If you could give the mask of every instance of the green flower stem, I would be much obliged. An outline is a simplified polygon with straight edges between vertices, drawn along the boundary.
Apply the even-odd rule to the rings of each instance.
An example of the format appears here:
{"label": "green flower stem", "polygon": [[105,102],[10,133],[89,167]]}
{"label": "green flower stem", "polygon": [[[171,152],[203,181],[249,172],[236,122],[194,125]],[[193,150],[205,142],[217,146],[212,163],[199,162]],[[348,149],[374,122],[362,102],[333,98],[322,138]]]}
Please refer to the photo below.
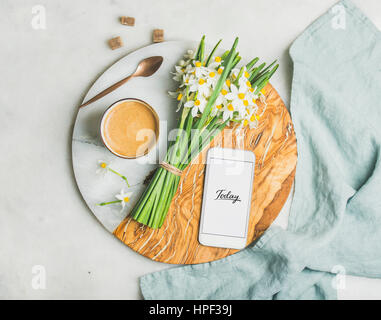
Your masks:
{"label": "green flower stem", "polygon": [[[194,149],[191,154],[195,154],[196,150],[197,152],[201,152],[204,148],[208,146],[211,141],[225,128],[228,122],[229,121],[227,121],[223,123],[218,125],[214,125],[213,128],[210,128],[209,133],[208,135],[204,137],[204,138],[200,144],[200,146],[199,150]],[[190,161],[184,161],[182,164],[179,168],[182,170],[184,170],[189,164],[193,159],[194,157],[191,159],[188,160]]]}
{"label": "green flower stem", "polygon": [[257,57],[255,58],[246,65],[246,67],[249,73],[251,70],[254,66],[259,60],[259,57]]}
{"label": "green flower stem", "polygon": [[113,173],[117,175],[123,179],[123,181],[124,179],[128,187],[130,187],[128,180],[125,176],[121,174],[109,167],[107,167],[108,170]]}
{"label": "green flower stem", "polygon": [[144,212],[145,206],[149,197],[154,191],[157,184],[162,178],[164,169],[162,168],[158,168],[155,173],[155,174],[150,183],[148,187],[143,194],[139,200],[138,203],[133,209],[131,213],[135,220],[140,221],[137,219],[143,219]]}
{"label": "green flower stem", "polygon": [[263,75],[269,71],[271,67],[275,64],[277,60],[274,61],[269,65],[262,71],[261,70],[260,74],[257,75],[257,77],[259,77]]}
{"label": "green flower stem", "polygon": [[257,67],[253,69],[252,73],[249,79],[249,80],[253,85],[253,81],[254,82],[256,77],[265,66],[265,63],[263,63]]}
{"label": "green flower stem", "polygon": [[104,202],[98,204],[96,205],[102,206],[112,204],[119,203],[123,201],[121,200],[114,200],[116,201]]}
{"label": "green flower stem", "polygon": [[210,53],[208,57],[205,62],[205,63],[206,68],[209,64],[215,52],[222,40],[221,38]]}

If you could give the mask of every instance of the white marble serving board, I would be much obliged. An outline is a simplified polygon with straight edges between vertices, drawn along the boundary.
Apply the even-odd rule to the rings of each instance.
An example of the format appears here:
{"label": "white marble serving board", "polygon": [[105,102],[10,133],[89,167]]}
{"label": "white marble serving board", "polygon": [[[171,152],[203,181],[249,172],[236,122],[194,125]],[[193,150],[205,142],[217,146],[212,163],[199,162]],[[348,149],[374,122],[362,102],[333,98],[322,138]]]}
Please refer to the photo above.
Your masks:
{"label": "white marble serving board", "polygon": [[[124,85],[101,99],[79,110],[74,127],[72,145],[72,155],[75,177],[80,191],[89,208],[106,229],[112,232],[130,211],[146,187],[143,182],[148,174],[157,167],[158,160],[163,158],[167,149],[167,132],[176,127],[179,114],[175,112],[177,107],[177,102],[166,93],[177,88],[171,74],[174,70],[174,66],[188,49],[193,49],[198,43],[181,41],[169,41],[148,46],[140,49],[122,58],[105,71],[94,83],[84,98],[84,102],[111,85],[134,72],[139,62],[143,59],[151,56],[160,55],[164,57],[163,63],[159,70],[152,76],[148,78],[134,78]],[[122,159],[114,155],[105,148],[100,138],[99,129],[101,118],[105,110],[114,102],[123,98],[137,98],[145,101],[154,108],[160,118],[160,132],[158,145],[145,156],[137,159]],[[120,204],[113,204],[105,206],[98,206],[97,203],[115,200],[115,196],[123,189],[133,192],[129,206],[122,212]],[[110,172],[105,175],[97,175],[96,171],[99,165],[97,160],[103,160],[109,163],[111,168],[126,176],[131,186],[129,189],[125,182],[118,176]]]}

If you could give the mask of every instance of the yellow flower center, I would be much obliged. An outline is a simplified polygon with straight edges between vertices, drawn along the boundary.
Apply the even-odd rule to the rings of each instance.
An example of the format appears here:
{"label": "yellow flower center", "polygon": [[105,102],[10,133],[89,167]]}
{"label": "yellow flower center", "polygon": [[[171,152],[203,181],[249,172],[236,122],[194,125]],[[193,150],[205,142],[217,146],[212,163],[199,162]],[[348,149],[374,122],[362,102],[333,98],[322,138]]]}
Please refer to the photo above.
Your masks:
{"label": "yellow flower center", "polygon": [[196,99],[198,100],[195,100],[194,104],[197,106],[199,106],[201,102],[199,101],[201,100]]}
{"label": "yellow flower center", "polygon": [[229,88],[231,84],[231,81],[228,79],[226,80],[226,84]]}
{"label": "yellow flower center", "polygon": [[221,105],[217,105],[216,108],[218,109],[222,109],[222,105],[220,104]]}
{"label": "yellow flower center", "polygon": [[248,106],[249,103],[248,100],[244,100],[243,102],[244,106]]}
{"label": "yellow flower center", "polygon": [[226,91],[228,90],[222,89],[221,92],[221,94],[225,96],[228,92]]}
{"label": "yellow flower center", "polygon": [[258,114],[256,117],[256,120],[259,120],[260,118],[260,116]]}
{"label": "yellow flower center", "polygon": [[251,89],[251,84],[249,80],[246,82],[247,87],[250,87]]}
{"label": "yellow flower center", "polygon": [[251,77],[250,76],[248,72],[246,71],[245,70],[244,76],[247,78]]}
{"label": "yellow flower center", "polygon": [[223,70],[222,68],[219,68],[217,72],[219,73],[217,74],[222,74]]}
{"label": "yellow flower center", "polygon": [[249,114],[250,112],[249,108],[246,108],[246,113]]}
{"label": "yellow flower center", "polygon": [[187,79],[186,78],[185,83],[189,83],[189,79]]}
{"label": "yellow flower center", "polygon": [[195,63],[195,65],[197,68],[202,66],[202,63],[198,61]]}
{"label": "yellow flower center", "polygon": [[215,58],[215,62],[219,63],[220,61],[221,63],[221,57],[217,56]]}
{"label": "yellow flower center", "polygon": [[100,164],[101,168],[106,168],[107,166],[107,164],[103,162]]}
{"label": "yellow flower center", "polygon": [[130,198],[129,197],[125,197],[123,200],[125,201],[123,202],[129,202],[130,200]]}
{"label": "yellow flower center", "polygon": [[251,87],[249,88],[250,92],[254,92],[254,88]]}
{"label": "yellow flower center", "polygon": [[266,93],[265,89],[262,89],[260,92],[265,95]]}
{"label": "yellow flower center", "polygon": [[200,78],[198,82],[201,86],[202,85],[205,83],[205,80],[201,78],[201,80]]}
{"label": "yellow flower center", "polygon": [[234,108],[232,104],[229,104],[227,107],[228,110],[230,111],[234,111]]}
{"label": "yellow flower center", "polygon": [[182,93],[179,93],[178,97],[177,95],[177,100],[180,101],[182,99],[183,95]]}
{"label": "yellow flower center", "polygon": [[213,78],[214,76],[215,78],[215,73],[214,72],[210,72],[209,75],[209,77]]}
{"label": "yellow flower center", "polygon": [[254,97],[252,100],[255,105],[256,103],[256,99]]}
{"label": "yellow flower center", "polygon": [[250,118],[251,123],[252,122],[256,120],[255,114],[254,116],[253,114]]}
{"label": "yellow flower center", "polygon": [[239,100],[240,98],[241,100],[245,98],[245,94],[243,93],[239,93],[238,96]]}
{"label": "yellow flower center", "polygon": [[247,126],[248,125],[248,121],[246,118],[243,123],[244,126]]}

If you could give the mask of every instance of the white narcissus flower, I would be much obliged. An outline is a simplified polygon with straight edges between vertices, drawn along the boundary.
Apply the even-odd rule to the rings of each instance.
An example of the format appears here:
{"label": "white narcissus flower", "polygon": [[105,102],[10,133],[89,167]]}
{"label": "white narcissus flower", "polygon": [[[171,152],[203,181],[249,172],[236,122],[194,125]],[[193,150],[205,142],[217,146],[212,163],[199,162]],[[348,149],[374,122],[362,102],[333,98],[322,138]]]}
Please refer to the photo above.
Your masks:
{"label": "white narcissus flower", "polygon": [[193,59],[195,54],[193,50],[186,50],[188,51],[184,54],[184,58],[189,59]]}
{"label": "white narcissus flower", "polygon": [[102,160],[98,160],[98,166],[96,170],[96,174],[99,174],[104,175],[108,172],[108,168],[109,164],[106,161]]}
{"label": "white narcissus flower", "polygon": [[98,160],[98,167],[96,171],[96,174],[101,174],[103,177],[107,172],[111,172],[115,174],[121,178],[125,181],[128,187],[130,187],[127,177],[126,177],[110,167],[110,162],[107,162],[103,160]]}
{"label": "white narcissus flower", "polygon": [[241,123],[242,126],[247,126],[248,124],[250,128],[257,128],[259,119],[260,119],[260,116],[256,114],[257,113],[253,110],[250,114],[246,114],[246,115],[242,122]]}
{"label": "white narcissus flower", "polygon": [[227,105],[223,107],[222,112],[223,113],[222,117],[224,122],[228,120],[230,120],[234,118],[234,112],[236,111],[232,103],[228,103]]}
{"label": "white narcissus flower", "polygon": [[190,62],[190,60],[185,60],[187,61],[184,60],[180,60],[178,64],[180,67],[186,67]]}
{"label": "white narcissus flower", "polygon": [[242,87],[238,88],[233,84],[231,84],[230,87],[231,92],[226,95],[226,99],[230,101],[233,106],[235,111],[238,111],[242,116],[245,109],[249,104],[248,97],[246,96],[246,92],[247,92],[246,88],[242,88]]}
{"label": "white narcissus flower", "polygon": [[254,90],[251,85],[251,83],[248,78],[244,77],[246,76],[241,76],[239,80],[238,81],[239,86],[241,89],[241,87],[246,89],[247,91],[254,92]]}
{"label": "white narcissus flower", "polygon": [[[212,114],[213,116],[219,112],[217,111],[221,111],[222,112],[226,108],[229,103],[228,99],[225,97],[229,94],[230,90],[230,87],[229,89],[230,84],[230,80],[225,82],[221,90],[219,95],[218,95],[213,108],[212,109]],[[228,85],[229,83],[229,87]]]}
{"label": "white narcissus flower", "polygon": [[218,70],[219,66],[220,67],[222,60],[220,56],[215,56],[215,58],[214,56],[208,66],[209,68],[213,68],[217,70]]}
{"label": "white narcissus flower", "polygon": [[186,99],[186,94],[185,90],[183,91],[179,90],[174,92],[168,91],[168,94],[172,97],[177,99],[178,103],[176,111],[177,113],[180,109],[182,104]]}
{"label": "white narcissus flower", "polygon": [[120,193],[115,196],[116,199],[120,200],[120,203],[122,207],[121,211],[123,211],[126,205],[128,205],[130,202],[131,195],[134,193],[130,192],[125,193],[123,188]]}
{"label": "white narcissus flower", "polygon": [[217,111],[222,111],[228,104],[229,103],[227,99],[226,100],[226,96],[228,93],[227,88],[223,88],[217,98],[215,102],[214,106],[212,110],[212,114],[213,116],[217,114],[219,112]]}
{"label": "white narcissus flower", "polygon": [[184,105],[184,107],[188,108],[192,108],[192,115],[193,117],[197,116],[197,115],[199,111],[202,113],[205,107],[207,102],[205,99],[205,98],[200,97],[195,100],[191,100],[186,102]]}
{"label": "white narcissus flower", "polygon": [[186,68],[183,66],[175,66],[175,71],[177,71],[171,74],[174,74],[173,80],[177,81],[178,82],[182,81],[183,76],[186,72]]}
{"label": "white narcissus flower", "polygon": [[209,69],[209,71],[206,77],[207,77],[207,79],[206,81],[209,87],[214,88],[218,81],[220,76],[214,69]]}
{"label": "white narcissus flower", "polygon": [[200,78],[206,75],[208,71],[208,69],[204,67],[200,61],[194,61],[194,67],[190,67],[188,71],[189,73],[193,74],[196,78]]}
{"label": "white narcissus flower", "polygon": [[236,80],[240,71],[240,70],[241,69],[235,68],[231,70],[231,74],[230,76],[234,82]]}
{"label": "white narcissus flower", "polygon": [[182,84],[181,83],[180,87],[189,86],[190,86],[193,81],[195,78],[195,76],[194,75],[190,73],[187,73],[183,75]]}
{"label": "white narcissus flower", "polygon": [[190,84],[189,91],[192,92],[198,92],[198,95],[202,95],[208,97],[210,94],[211,89],[207,82],[204,78],[200,78],[198,79],[193,79]]}

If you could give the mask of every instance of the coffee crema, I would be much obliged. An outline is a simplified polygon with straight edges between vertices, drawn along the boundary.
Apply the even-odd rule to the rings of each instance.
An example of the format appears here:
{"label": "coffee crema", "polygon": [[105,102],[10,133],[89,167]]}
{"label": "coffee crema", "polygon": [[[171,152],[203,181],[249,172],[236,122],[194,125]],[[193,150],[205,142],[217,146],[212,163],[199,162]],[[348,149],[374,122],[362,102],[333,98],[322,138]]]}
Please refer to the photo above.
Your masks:
{"label": "coffee crema", "polygon": [[103,142],[109,150],[120,157],[129,158],[135,158],[147,154],[150,149],[156,144],[159,132],[159,128],[158,117],[155,111],[149,105],[142,101],[133,99],[127,99],[119,102],[109,108],[104,115],[101,124],[101,131]]}

